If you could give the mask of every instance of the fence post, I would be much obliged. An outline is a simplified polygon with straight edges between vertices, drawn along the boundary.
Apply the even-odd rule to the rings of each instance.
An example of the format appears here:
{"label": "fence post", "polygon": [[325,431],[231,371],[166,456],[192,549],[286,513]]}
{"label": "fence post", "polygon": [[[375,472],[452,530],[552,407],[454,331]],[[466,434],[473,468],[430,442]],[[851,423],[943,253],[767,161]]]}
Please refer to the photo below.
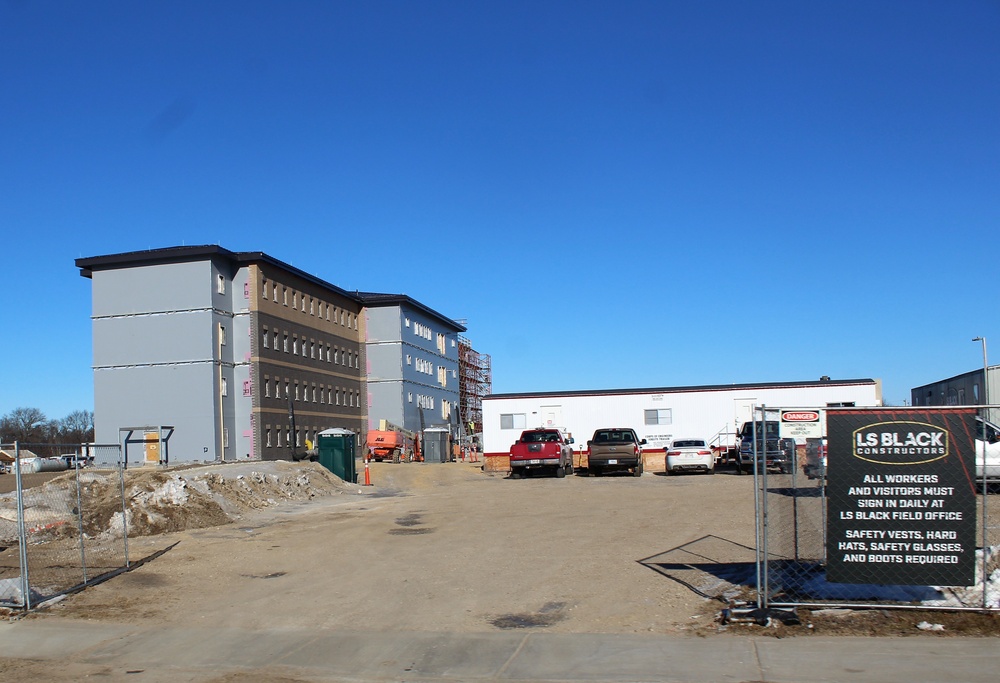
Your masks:
{"label": "fence post", "polygon": [[118,470],[120,483],[121,497],[123,517],[123,536],[125,559],[125,568],[130,567],[128,541],[128,532],[127,501],[125,491],[125,465],[123,465],[123,460],[121,456],[121,450],[119,450]]}
{"label": "fence post", "polygon": [[27,551],[27,531],[25,521],[23,490],[19,442],[15,441],[14,446],[15,456],[16,498],[19,544],[19,555],[22,597],[22,605],[26,611],[30,609],[30,588]]}
{"label": "fence post", "polygon": [[79,460],[74,463],[75,474],[77,510],[78,528],[78,535],[80,547],[80,553],[83,583],[87,584],[87,569],[83,522],[83,511],[80,486],[80,471]]}

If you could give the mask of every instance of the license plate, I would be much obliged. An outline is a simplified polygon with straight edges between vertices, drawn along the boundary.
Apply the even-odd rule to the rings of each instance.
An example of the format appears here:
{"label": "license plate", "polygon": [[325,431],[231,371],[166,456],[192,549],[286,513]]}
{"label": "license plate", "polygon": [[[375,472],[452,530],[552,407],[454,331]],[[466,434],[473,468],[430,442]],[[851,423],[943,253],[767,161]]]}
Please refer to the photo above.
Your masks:
{"label": "license plate", "polygon": [[609,465],[613,465],[618,464],[618,460],[616,459],[609,459],[608,462]]}
{"label": "license plate", "polygon": [[529,464],[535,465],[540,464],[541,461],[538,459],[533,459],[529,461]]}

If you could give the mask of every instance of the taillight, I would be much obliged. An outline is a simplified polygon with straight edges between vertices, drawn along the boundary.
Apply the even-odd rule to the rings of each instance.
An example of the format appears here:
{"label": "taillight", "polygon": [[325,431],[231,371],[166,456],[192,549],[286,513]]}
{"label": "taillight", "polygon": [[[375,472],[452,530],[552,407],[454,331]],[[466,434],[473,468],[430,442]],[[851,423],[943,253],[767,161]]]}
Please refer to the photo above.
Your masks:
{"label": "taillight", "polygon": [[698,455],[711,455],[711,451],[705,450],[700,450],[699,452],[698,450]]}

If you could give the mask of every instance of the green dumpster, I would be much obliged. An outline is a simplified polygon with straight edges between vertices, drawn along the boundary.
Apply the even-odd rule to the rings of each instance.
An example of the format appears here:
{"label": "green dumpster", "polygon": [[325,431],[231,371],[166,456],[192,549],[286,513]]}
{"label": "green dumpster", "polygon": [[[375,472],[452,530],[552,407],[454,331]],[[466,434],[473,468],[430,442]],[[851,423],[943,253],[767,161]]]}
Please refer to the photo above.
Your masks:
{"label": "green dumpster", "polygon": [[318,455],[320,464],[346,482],[357,483],[357,478],[355,456],[355,433],[349,430],[338,428],[323,430],[317,435],[318,445]]}

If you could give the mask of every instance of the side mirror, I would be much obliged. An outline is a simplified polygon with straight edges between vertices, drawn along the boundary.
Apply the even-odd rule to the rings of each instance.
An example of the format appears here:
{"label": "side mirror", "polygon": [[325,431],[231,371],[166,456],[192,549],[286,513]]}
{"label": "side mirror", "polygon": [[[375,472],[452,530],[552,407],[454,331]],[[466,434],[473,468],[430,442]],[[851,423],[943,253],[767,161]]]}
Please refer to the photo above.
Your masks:
{"label": "side mirror", "polygon": [[585,443],[587,443],[588,448],[592,446],[592,440],[589,440]]}
{"label": "side mirror", "polygon": [[644,438],[640,440],[640,445],[645,445],[647,444],[647,440]]}
{"label": "side mirror", "polygon": [[572,444],[574,443],[574,439],[571,437],[567,439],[567,444]]}

